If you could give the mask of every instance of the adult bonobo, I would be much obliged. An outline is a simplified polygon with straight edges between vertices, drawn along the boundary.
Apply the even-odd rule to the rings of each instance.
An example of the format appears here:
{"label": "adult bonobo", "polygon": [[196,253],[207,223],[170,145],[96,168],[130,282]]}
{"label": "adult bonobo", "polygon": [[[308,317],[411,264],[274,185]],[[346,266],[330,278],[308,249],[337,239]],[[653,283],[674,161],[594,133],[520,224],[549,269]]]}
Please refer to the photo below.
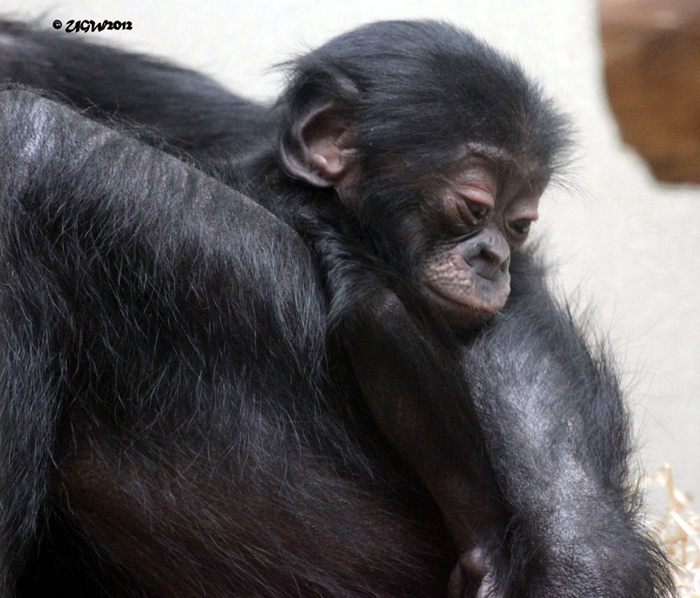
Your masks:
{"label": "adult bonobo", "polygon": [[655,597],[669,589],[667,569],[656,547],[638,530],[627,484],[628,424],[616,381],[604,362],[593,356],[543,285],[543,272],[521,247],[537,214],[537,203],[566,145],[565,122],[519,68],[467,33],[435,22],[384,22],[349,32],[293,63],[287,91],[271,109],[235,97],[200,74],[12,22],[0,25],[0,75],[16,84],[0,94],[0,247],[3,263],[0,297],[1,587],[3,595],[25,597],[65,591],[75,596],[462,597]]}

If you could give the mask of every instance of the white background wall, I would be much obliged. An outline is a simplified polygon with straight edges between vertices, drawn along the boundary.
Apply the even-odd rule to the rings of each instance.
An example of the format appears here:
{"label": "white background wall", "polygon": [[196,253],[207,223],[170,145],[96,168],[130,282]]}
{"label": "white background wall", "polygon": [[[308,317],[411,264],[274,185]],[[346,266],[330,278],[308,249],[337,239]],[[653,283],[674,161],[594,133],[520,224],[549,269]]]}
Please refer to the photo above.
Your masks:
{"label": "white background wall", "polygon": [[604,96],[596,10],[593,0],[491,0],[348,0],[342,3],[309,0],[182,0],[175,2],[123,0],[2,0],[0,12],[18,17],[42,17],[47,25],[54,19],[132,20],[134,31],[91,34],[96,38],[172,59],[212,75],[236,91],[260,99],[274,98],[282,82],[268,67],[359,24],[377,19],[426,17],[447,20],[471,30],[518,59],[575,119],[580,147],[573,171],[574,189],[549,191],[537,227],[546,239],[549,257],[557,267],[552,281],[569,296],[575,295],[592,308],[599,327],[611,337],[635,413],[640,447],[646,468],[651,471],[666,461],[672,464],[679,487],[700,492],[700,188],[658,187],[639,157],[621,145]]}

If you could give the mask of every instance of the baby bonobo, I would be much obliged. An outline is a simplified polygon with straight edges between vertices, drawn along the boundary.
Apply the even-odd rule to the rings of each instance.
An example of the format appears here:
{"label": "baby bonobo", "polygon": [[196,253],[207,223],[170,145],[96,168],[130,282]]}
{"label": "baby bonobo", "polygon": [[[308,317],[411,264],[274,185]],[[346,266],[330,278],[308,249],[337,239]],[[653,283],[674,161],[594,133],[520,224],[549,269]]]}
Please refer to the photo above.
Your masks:
{"label": "baby bonobo", "polygon": [[18,598],[64,593],[80,597],[399,598],[660,598],[670,587],[667,569],[657,549],[638,529],[627,482],[628,422],[615,375],[582,341],[576,327],[549,295],[541,268],[523,247],[543,193],[567,147],[566,121],[518,67],[466,32],[438,22],[391,21],[362,26],[293,61],[287,89],[272,108],[241,99],[200,74],[53,31],[10,22],[0,22],[0,78],[12,82],[0,95],[0,385],[0,596]]}

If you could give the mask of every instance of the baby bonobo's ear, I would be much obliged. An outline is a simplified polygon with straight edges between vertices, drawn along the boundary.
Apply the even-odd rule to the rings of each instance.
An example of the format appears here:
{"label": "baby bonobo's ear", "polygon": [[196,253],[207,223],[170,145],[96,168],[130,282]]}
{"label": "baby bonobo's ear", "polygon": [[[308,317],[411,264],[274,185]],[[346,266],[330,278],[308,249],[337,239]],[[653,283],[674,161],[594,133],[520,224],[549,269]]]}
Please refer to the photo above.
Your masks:
{"label": "baby bonobo's ear", "polygon": [[318,187],[336,187],[342,182],[351,169],[356,152],[352,146],[351,122],[334,103],[326,103],[309,110],[293,124],[290,134],[282,140],[281,155],[285,170],[291,175]]}

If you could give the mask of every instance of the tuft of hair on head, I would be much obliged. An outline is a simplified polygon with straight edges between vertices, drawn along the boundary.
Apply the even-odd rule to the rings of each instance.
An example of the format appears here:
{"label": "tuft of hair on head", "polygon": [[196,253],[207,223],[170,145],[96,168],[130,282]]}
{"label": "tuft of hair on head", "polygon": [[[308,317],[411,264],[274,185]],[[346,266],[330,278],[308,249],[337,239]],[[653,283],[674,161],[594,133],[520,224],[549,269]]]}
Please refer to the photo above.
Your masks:
{"label": "tuft of hair on head", "polygon": [[382,21],[362,26],[331,40],[317,49],[288,63],[288,85],[280,101],[287,128],[293,127],[305,106],[323,103],[332,104],[352,120],[355,147],[364,158],[395,156],[408,168],[420,165],[421,169],[445,169],[455,158],[455,152],[467,142],[490,145],[504,149],[516,158],[524,156],[552,174],[565,164],[571,144],[569,119],[544,95],[540,86],[527,77],[519,65],[470,33],[443,22],[428,21]]}

